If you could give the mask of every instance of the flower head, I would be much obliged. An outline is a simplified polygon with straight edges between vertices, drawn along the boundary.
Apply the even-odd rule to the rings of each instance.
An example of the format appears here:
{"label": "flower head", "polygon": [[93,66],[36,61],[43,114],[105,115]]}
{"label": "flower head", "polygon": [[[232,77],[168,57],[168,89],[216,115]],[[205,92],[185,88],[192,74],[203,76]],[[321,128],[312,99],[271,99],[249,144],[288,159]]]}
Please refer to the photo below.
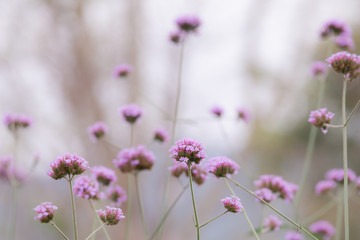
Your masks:
{"label": "flower head", "polygon": [[[203,184],[204,182],[207,178],[207,173],[209,173],[198,164],[196,164],[191,166],[191,175],[193,180],[199,185]],[[188,177],[188,170],[185,171],[185,172]]]}
{"label": "flower head", "polygon": [[274,193],[278,193],[280,198],[284,199],[287,201],[292,201],[296,192],[297,192],[298,188],[299,187],[295,184],[290,182],[285,181],[281,176],[273,175],[261,175],[259,179],[254,181],[254,185],[259,188],[267,188],[273,192]]}
{"label": "flower head", "polygon": [[324,38],[325,38],[332,35],[334,36],[345,35],[351,35],[351,30],[349,26],[344,22],[336,19],[332,19],[324,24],[321,31],[321,37]]}
{"label": "flower head", "polygon": [[216,157],[209,159],[206,166],[210,173],[214,174],[217,178],[224,177],[229,177],[233,174],[236,174],[238,170],[240,167],[236,162],[228,158],[223,156],[218,156],[220,157]]}
{"label": "flower head", "polygon": [[243,120],[245,123],[249,123],[250,119],[250,113],[247,109],[240,107],[237,110],[237,114],[238,118]]}
{"label": "flower head", "polygon": [[315,222],[309,226],[309,230],[313,233],[317,234],[318,235],[324,240],[329,240],[334,236],[336,231],[333,225],[327,221],[318,221],[316,222]]}
{"label": "flower head", "polygon": [[[343,184],[344,182],[344,169],[340,168],[338,169],[332,169],[327,172],[325,176],[325,177],[327,180],[331,180],[338,183]],[[348,168],[348,179],[349,183],[354,182],[356,179],[356,175],[354,171]]]}
{"label": "flower head", "polygon": [[193,164],[191,163],[199,164],[201,160],[203,160],[206,156],[204,151],[203,150],[204,148],[201,143],[197,142],[196,140],[184,138],[185,139],[178,140],[175,145],[172,146],[169,151],[170,151],[171,155],[169,156],[171,157],[177,161],[184,162],[188,164]]}
{"label": "flower head", "polygon": [[[272,201],[274,201],[276,198],[276,196],[270,189],[266,188],[263,188],[256,190],[255,193],[257,196],[266,202],[269,203]],[[256,200],[260,202],[257,198]]]}
{"label": "flower head", "polygon": [[109,187],[107,191],[107,196],[110,200],[112,203],[112,205],[119,207],[123,202],[127,201],[127,195],[125,190],[121,187],[117,185],[115,186]]}
{"label": "flower head", "polygon": [[19,182],[23,182],[25,179],[24,173],[17,168],[14,167],[13,157],[10,155],[8,156],[0,156],[0,180],[2,179],[9,182],[13,179],[15,179]]}
{"label": "flower head", "polygon": [[265,219],[265,223],[264,226],[267,231],[276,231],[280,230],[280,226],[284,225],[283,224],[283,222],[279,220],[277,216],[275,215],[270,215]]}
{"label": "flower head", "polygon": [[224,205],[224,206],[228,211],[233,213],[242,212],[243,207],[241,202],[239,198],[235,196],[230,196],[232,197],[227,197],[221,200]]}
{"label": "flower head", "polygon": [[187,174],[188,170],[188,167],[186,163],[184,162],[179,162],[174,160],[174,165],[170,167],[169,168],[170,172],[171,171],[172,176],[176,177],[180,177],[182,174],[183,173]]}
{"label": "flower head", "polygon": [[356,78],[359,74],[360,62],[360,58],[358,55],[349,53],[350,52],[343,51],[334,54],[330,57],[325,60],[329,63],[329,67],[330,67],[335,71],[342,74],[347,78],[351,80]]}
{"label": "flower head", "polygon": [[326,74],[327,72],[327,68],[326,64],[320,61],[316,61],[312,63],[311,68],[311,75],[314,76],[322,76]]}
{"label": "flower head", "polygon": [[322,195],[327,193],[332,190],[336,188],[336,182],[335,182],[332,180],[324,180],[320,181],[316,184],[315,191],[317,195]]}
{"label": "flower head", "polygon": [[352,50],[356,47],[355,46],[354,42],[351,36],[343,35],[336,37],[335,42],[340,49],[347,50]]}
{"label": "flower head", "polygon": [[301,234],[299,232],[295,231],[290,231],[285,235],[285,239],[288,240],[302,240],[303,238]]}
{"label": "flower head", "polygon": [[169,37],[170,41],[176,44],[177,44],[183,40],[184,36],[183,32],[178,30],[174,32],[171,32],[169,35]]}
{"label": "flower head", "polygon": [[223,113],[223,108],[222,108],[219,106],[213,106],[211,109],[211,113],[218,117],[221,117]]}
{"label": "flower head", "polygon": [[143,111],[142,110],[138,105],[134,104],[129,104],[124,106],[119,109],[120,113],[124,120],[131,124],[133,124],[143,115]]}
{"label": "flower head", "polygon": [[98,215],[102,222],[103,222],[107,225],[114,225],[118,224],[121,219],[125,218],[121,209],[108,206],[107,205],[106,210],[101,209],[96,211]]}
{"label": "flower head", "polygon": [[108,128],[106,124],[103,122],[97,122],[89,127],[88,126],[88,131],[90,138],[93,142],[95,142],[104,136],[108,132]]}
{"label": "flower head", "polygon": [[168,138],[168,134],[166,129],[162,127],[159,127],[155,129],[154,134],[154,140],[158,141],[162,143],[163,143],[167,142]]}
{"label": "flower head", "polygon": [[114,77],[118,78],[122,78],[126,77],[133,71],[133,67],[130,65],[126,63],[122,63],[124,64],[120,64],[115,68],[114,73]]}
{"label": "flower head", "polygon": [[80,198],[89,199],[98,199],[98,196],[99,186],[98,182],[94,181],[87,176],[85,175],[86,176],[81,176],[77,178],[74,182],[73,186],[73,190],[76,196]]}
{"label": "flower head", "polygon": [[155,159],[155,155],[150,151],[146,149],[145,145],[140,145],[135,148],[129,148],[121,150],[117,156],[117,158],[113,160],[114,165],[118,168],[119,168],[121,172],[126,173],[131,172],[135,170],[139,171],[148,169],[149,171],[152,167]]}
{"label": "flower head", "polygon": [[199,27],[201,23],[200,19],[196,16],[192,15],[186,15],[184,16],[179,17],[176,19],[176,23],[179,29],[184,32],[188,33],[192,32],[196,32],[197,28]]}
{"label": "flower head", "polygon": [[327,124],[331,124],[330,123],[335,114],[329,111],[327,111],[327,108],[323,108],[313,111],[311,111],[310,114],[308,121],[314,125],[316,127],[320,128],[324,134],[326,134],[328,130],[328,128]]}
{"label": "flower head", "polygon": [[104,166],[95,166],[91,168],[91,170],[93,178],[97,180],[97,181],[105,186],[108,186],[116,182],[117,181],[117,177],[115,171],[111,169]]}
{"label": "flower head", "polygon": [[32,120],[28,116],[21,114],[7,113],[9,114],[5,114],[4,119],[5,120],[3,120],[6,127],[8,127],[9,130],[15,132],[20,129],[22,128],[26,128],[32,125]]}
{"label": "flower head", "polygon": [[89,165],[87,161],[83,158],[75,154],[65,153],[64,153],[51,163],[50,164],[50,169],[47,173],[47,175],[55,179],[55,180],[63,178],[63,177],[77,175],[82,173],[87,169],[89,168]]}
{"label": "flower head", "polygon": [[42,223],[48,223],[53,219],[55,210],[59,209],[58,208],[58,207],[54,205],[53,206],[51,202],[44,202],[42,203],[33,209],[38,215],[37,214],[34,218],[35,220],[39,220]]}

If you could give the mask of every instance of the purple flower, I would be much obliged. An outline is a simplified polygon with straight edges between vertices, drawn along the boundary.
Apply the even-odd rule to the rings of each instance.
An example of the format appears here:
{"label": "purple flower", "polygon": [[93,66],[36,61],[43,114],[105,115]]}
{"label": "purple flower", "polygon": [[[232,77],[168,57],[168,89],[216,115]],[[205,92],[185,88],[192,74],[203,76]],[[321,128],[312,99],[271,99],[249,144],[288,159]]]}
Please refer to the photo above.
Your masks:
{"label": "purple flower", "polygon": [[99,186],[98,182],[94,181],[87,176],[79,176],[74,182],[73,186],[73,190],[76,196],[80,198],[89,199],[98,199],[98,196]]}
{"label": "purple flower", "polygon": [[248,110],[244,108],[240,107],[237,110],[237,114],[238,118],[243,120],[245,123],[249,123],[250,119],[250,114]]}
{"label": "purple flower", "polygon": [[327,124],[331,124],[330,123],[335,114],[329,111],[327,111],[327,108],[323,108],[313,111],[311,111],[310,114],[308,121],[309,122],[313,124],[316,127],[320,128],[324,134],[326,134],[328,130],[328,128]]}
{"label": "purple flower", "polygon": [[102,222],[103,222],[107,225],[114,225],[118,224],[121,219],[125,218],[121,209],[108,206],[107,205],[106,210],[101,209],[96,211],[98,215]]}
{"label": "purple flower", "polygon": [[2,179],[9,180],[8,171],[9,167],[11,166],[13,161],[13,157],[11,156],[0,156],[0,178]]}
{"label": "purple flower", "polygon": [[290,231],[285,235],[285,239],[288,240],[301,240],[303,239],[302,235],[298,232],[294,231]]}
{"label": "purple flower", "polygon": [[129,148],[121,150],[117,156],[117,158],[113,160],[114,165],[118,168],[119,168],[121,172],[126,173],[131,172],[135,170],[138,171],[148,169],[149,171],[152,167],[155,159],[155,155],[150,151],[146,149],[147,148],[143,145],[139,145],[138,147],[134,148]]}
{"label": "purple flower", "polygon": [[276,231],[280,230],[280,226],[284,225],[283,224],[283,222],[279,220],[277,216],[273,215],[269,215],[265,220],[265,222],[264,226],[267,231]]}
{"label": "purple flower", "polygon": [[296,184],[285,181],[281,176],[273,175],[261,175],[259,179],[254,181],[254,185],[259,188],[267,188],[273,192],[274,193],[279,193],[279,197],[287,201],[292,201],[296,192],[297,192],[298,188]]}
{"label": "purple flower", "polygon": [[223,113],[223,108],[222,108],[219,106],[213,106],[211,109],[211,113],[217,116],[217,117],[221,117]]}
{"label": "purple flower", "polygon": [[318,235],[324,240],[329,240],[334,236],[336,231],[332,224],[327,221],[318,221],[316,222],[315,222],[309,226],[309,230],[313,233],[314,233]]}
{"label": "purple flower", "polygon": [[[270,202],[275,200],[276,198],[276,196],[270,189],[266,188],[262,188],[255,191],[255,193],[256,195],[263,200],[268,203],[270,203]],[[257,198],[256,201],[260,202]]]}
{"label": "purple flower", "polygon": [[[199,185],[203,184],[204,182],[207,178],[207,171],[200,166],[199,164],[196,164],[191,166],[191,175],[193,180]],[[188,177],[188,170],[185,171],[185,172]]]}
{"label": "purple flower", "polygon": [[311,75],[314,76],[322,76],[326,74],[327,72],[327,65],[324,63],[320,61],[316,61],[312,63],[311,68]]}
{"label": "purple flower", "polygon": [[350,52],[343,51],[334,54],[330,57],[325,60],[329,63],[329,67],[330,67],[335,71],[342,74],[347,78],[351,80],[356,78],[359,74],[360,62],[360,58],[358,55],[349,53]]}
{"label": "purple flower", "polygon": [[6,115],[5,113],[4,119],[3,121],[6,127],[8,127],[9,130],[14,132],[20,129],[21,128],[26,128],[32,125],[32,121],[28,116],[21,114],[11,113],[7,113]]}
{"label": "purple flower", "polygon": [[224,205],[224,206],[228,211],[233,213],[242,212],[243,208],[242,204],[239,198],[235,196],[230,196],[232,197],[227,197],[221,200]]}
{"label": "purple flower", "polygon": [[332,19],[324,24],[321,31],[321,37],[324,38],[325,38],[331,35],[335,36],[344,35],[351,35],[352,32],[349,26],[344,22],[336,19]]}
{"label": "purple flower", "polygon": [[108,128],[106,124],[103,122],[97,122],[89,127],[88,126],[88,131],[90,138],[93,142],[95,142],[104,136],[108,132]]}
{"label": "purple flower", "polygon": [[115,68],[114,73],[114,77],[119,78],[123,78],[127,76],[133,71],[133,67],[130,65],[126,63],[122,63],[124,64],[120,64]]}
{"label": "purple flower", "polygon": [[197,142],[196,140],[184,138],[184,139],[179,140],[170,148],[169,152],[171,153],[170,157],[177,161],[184,162],[188,164],[193,164],[191,163],[199,164],[201,160],[203,160],[206,156],[204,151],[203,150],[204,148],[201,143]]}
{"label": "purple flower", "polygon": [[232,174],[236,174],[238,170],[240,167],[236,162],[228,158],[223,156],[218,156],[220,157],[215,157],[208,160],[206,167],[207,167],[208,171],[218,178],[223,177],[231,177]]}
{"label": "purple flower", "polygon": [[77,175],[83,173],[86,169],[90,168],[88,163],[85,159],[81,157],[76,155],[77,154],[64,153],[51,163],[50,164],[50,169],[47,173],[47,175],[55,179],[55,180],[60,179],[64,177],[69,177],[70,179],[73,175]]}
{"label": "purple flower", "polygon": [[179,29],[179,30],[183,31],[187,33],[194,32],[196,32],[197,28],[199,27],[201,23],[200,19],[196,16],[192,15],[187,15],[179,17],[176,19],[176,23]]}
{"label": "purple flower", "polygon": [[134,104],[129,104],[124,106],[119,109],[120,113],[124,120],[131,124],[133,124],[143,115],[143,111],[142,110],[138,105]]}
{"label": "purple flower", "polygon": [[183,174],[181,173],[186,173],[184,174],[189,175],[187,174],[188,170],[188,167],[186,163],[184,162],[179,162],[174,160],[174,165],[170,167],[169,168],[170,172],[171,171],[172,176],[177,177],[179,177]]}
{"label": "purple flower", "polygon": [[54,205],[53,206],[51,202],[44,202],[42,203],[33,209],[38,215],[37,214],[34,218],[35,220],[39,220],[42,223],[48,223],[53,219],[55,210],[59,209],[58,208],[58,207]]}
{"label": "purple flower", "polygon": [[91,170],[93,178],[97,180],[97,181],[105,186],[108,186],[116,182],[117,181],[117,177],[115,171],[111,169],[104,166],[95,166],[91,168]]}
{"label": "purple flower", "polygon": [[171,32],[169,35],[169,37],[170,41],[176,44],[177,44],[183,40],[184,36],[183,32],[178,30],[179,31]]}
{"label": "purple flower", "polygon": [[155,129],[154,134],[154,140],[158,141],[162,143],[164,143],[168,141],[168,134],[166,129],[162,127],[159,127]]}
{"label": "purple flower", "polygon": [[125,190],[121,187],[117,185],[115,186],[109,187],[107,191],[107,196],[110,200],[112,203],[112,205],[119,207],[123,202],[127,201],[127,195]]}
{"label": "purple flower", "polygon": [[[340,168],[338,169],[332,169],[327,172],[325,176],[325,177],[327,180],[331,180],[341,184],[345,183],[344,182],[344,169]],[[356,179],[356,175],[354,171],[348,168],[348,179],[349,183],[354,182]]]}
{"label": "purple flower", "polygon": [[322,195],[327,193],[332,190],[336,188],[336,182],[335,182],[331,180],[324,180],[320,181],[316,184],[315,191],[317,195]]}
{"label": "purple flower", "polygon": [[335,42],[340,49],[347,50],[352,50],[356,47],[355,46],[354,42],[351,36],[343,35],[336,37]]}

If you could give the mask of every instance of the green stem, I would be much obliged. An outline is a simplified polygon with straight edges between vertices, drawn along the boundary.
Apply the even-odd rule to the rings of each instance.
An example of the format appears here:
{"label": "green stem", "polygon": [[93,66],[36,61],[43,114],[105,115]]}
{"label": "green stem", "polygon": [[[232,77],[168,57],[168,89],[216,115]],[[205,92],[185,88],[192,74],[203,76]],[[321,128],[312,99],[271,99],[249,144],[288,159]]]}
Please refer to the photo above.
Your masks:
{"label": "green stem", "polygon": [[165,213],[161,219],[159,224],[154,232],[149,239],[150,240],[152,240],[156,235],[162,227],[169,214],[174,207],[175,205],[178,201],[186,189],[188,188],[189,184],[185,185],[182,190],[179,194],[175,200],[169,208]]}
{"label": "green stem", "polygon": [[198,227],[201,228],[205,226],[211,222],[226,214],[227,213],[229,212],[227,211],[224,212],[213,218],[203,224]]}
{"label": "green stem", "polygon": [[[259,240],[259,237],[255,229],[246,212],[244,206],[242,210],[245,218],[252,231],[254,236],[255,236],[257,240]],[[232,195],[237,197],[236,193],[234,192],[232,188],[228,182],[226,178],[224,178],[224,181]]]}
{"label": "green stem", "polygon": [[342,200],[343,195],[342,191],[339,190],[338,192],[337,201],[337,205],[336,222],[336,231],[335,240],[340,240],[341,238],[342,229],[343,221],[343,209]]}
{"label": "green stem", "polygon": [[230,181],[235,185],[241,188],[248,193],[259,200],[260,202],[264,204],[270,208],[275,212],[288,221],[299,229],[303,231],[314,240],[320,240],[312,234],[305,228],[301,225],[297,223],[279,211],[271,205],[259,197],[254,193],[250,190],[243,186],[237,182],[231,179],[226,177],[226,179]]}
{"label": "green stem", "polygon": [[134,126],[135,125],[131,124],[130,131],[130,147],[133,147],[134,145]]}
{"label": "green stem", "polygon": [[306,220],[302,221],[307,225],[313,222],[326,213],[331,209],[337,204],[337,201],[333,200],[332,200],[308,217],[304,219]]}
{"label": "green stem", "polygon": [[349,116],[346,120],[344,124],[345,128],[352,117],[353,115],[356,111],[360,105],[360,101],[359,99],[352,111]]}
{"label": "green stem", "polygon": [[345,124],[346,120],[346,93],[347,81],[345,78],[343,83],[342,104],[342,119],[344,124],[343,133],[343,158],[344,178],[344,213],[345,233],[345,240],[349,240],[349,217],[348,196],[348,172],[347,151],[347,128]]}
{"label": "green stem", "polygon": [[[94,214],[95,214],[95,218],[99,221],[100,225],[103,223],[100,218],[99,218],[95,208],[94,204],[90,198],[89,201],[89,202]],[[106,229],[107,228],[103,228],[103,231],[107,239],[107,240],[111,240],[111,239]],[[95,234],[94,235],[95,237]]]}
{"label": "green stem", "polygon": [[143,207],[141,202],[141,198],[139,186],[138,176],[138,172],[136,172],[135,175],[135,184],[138,205],[141,217],[141,221],[142,223],[143,229],[145,236],[146,240],[148,238],[148,234],[146,225],[146,221],[145,219]]}
{"label": "green stem", "polygon": [[191,164],[188,164],[188,173],[190,185],[192,199],[193,207],[195,218],[195,224],[196,224],[195,226],[197,230],[197,240],[201,239],[200,238],[200,233],[199,229],[200,230],[199,226],[197,213],[195,201],[194,197],[193,188],[192,179],[191,168]]}
{"label": "green stem", "polygon": [[18,191],[19,183],[16,177],[17,173],[17,149],[19,140],[19,136],[17,130],[15,129],[12,131],[14,135],[14,147],[13,168],[13,172],[9,172],[9,168],[7,169],[8,173],[8,177],[12,188],[12,215],[10,223],[9,236],[10,234],[9,239],[11,240],[15,240],[16,230],[17,221],[18,203]]}
{"label": "green stem", "polygon": [[64,239],[69,240],[69,239],[57,226],[53,221],[50,221],[51,225],[61,234]]}
{"label": "green stem", "polygon": [[71,196],[72,210],[73,219],[73,223],[75,239],[76,240],[78,239],[77,227],[76,218],[76,210],[74,196],[73,197],[72,181],[73,177],[70,177],[70,175],[68,180],[69,184]]}
{"label": "green stem", "polygon": [[104,223],[101,225],[87,237],[85,240],[89,240],[96,232],[102,228],[104,228],[102,227],[106,224]]}
{"label": "green stem", "polygon": [[131,226],[132,214],[132,193],[131,178],[130,174],[127,174],[127,193],[128,197],[127,204],[127,218],[125,234],[125,240],[127,240],[129,237],[130,230]]}

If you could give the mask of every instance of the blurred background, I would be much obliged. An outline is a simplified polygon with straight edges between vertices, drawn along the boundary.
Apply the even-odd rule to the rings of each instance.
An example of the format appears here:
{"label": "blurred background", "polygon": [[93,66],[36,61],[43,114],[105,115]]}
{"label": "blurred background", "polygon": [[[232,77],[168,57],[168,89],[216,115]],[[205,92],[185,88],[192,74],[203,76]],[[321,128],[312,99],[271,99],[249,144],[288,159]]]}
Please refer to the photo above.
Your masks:
{"label": "blurred background", "polygon": [[[11,0],[0,0],[0,113],[17,112],[29,115],[35,124],[22,132],[18,146],[14,150],[14,139],[6,127],[0,127],[0,156],[16,153],[21,170],[27,173],[31,167],[34,154],[39,153],[41,161],[19,192],[19,209],[16,239],[61,239],[52,227],[33,220],[35,213],[32,209],[43,201],[50,201],[59,207],[54,220],[71,239],[73,235],[70,198],[66,181],[52,179],[46,175],[50,162],[64,152],[77,153],[89,161],[91,166],[102,165],[113,168],[112,162],[119,150],[106,142],[92,143],[88,136],[86,127],[102,119],[109,127],[108,142],[120,147],[129,146],[130,127],[120,118],[118,108],[129,103],[137,103],[144,109],[145,115],[135,129],[135,144],[145,144],[157,155],[153,170],[141,173],[140,182],[149,232],[154,230],[161,216],[161,204],[168,166],[171,162],[168,151],[172,143],[158,144],[153,142],[153,130],[160,125],[171,131],[171,117],[174,110],[179,57],[179,47],[170,42],[167,35],[176,28],[174,20],[183,14],[196,14],[203,21],[198,33],[190,37],[186,44],[184,55],[182,91],[179,108],[179,118],[175,139],[190,137],[204,143],[208,157],[224,155],[238,160],[242,168],[234,178],[254,190],[252,181],[262,174],[276,174],[293,183],[300,183],[310,125],[307,121],[310,110],[315,110],[319,81],[310,75],[310,64],[316,60],[322,61],[337,51],[332,40],[320,40],[320,28],[330,19],[342,19],[352,28],[355,45],[360,47],[359,14],[360,2],[355,0],[336,1],[308,0],[255,0],[195,1],[135,0],[129,1],[101,0]],[[340,129],[332,129],[325,136],[319,132],[313,159],[313,164],[301,204],[300,220],[305,218],[329,201],[329,197],[316,197],[314,187],[329,169],[342,167],[342,134]],[[200,222],[204,222],[224,211],[220,199],[230,195],[222,181],[216,181],[211,177],[201,186],[194,186]],[[172,212],[164,228],[163,239],[195,239],[190,193],[186,191]],[[247,234],[250,230],[242,215],[228,214],[200,231],[203,239],[255,239]],[[341,76],[330,71],[323,106],[335,113],[334,123],[341,122]],[[360,134],[359,115],[356,114],[349,125],[349,167],[359,174]],[[7,182],[0,182],[0,236],[6,236],[10,219],[11,189]],[[77,199],[80,240],[91,232],[92,213],[87,200]],[[261,205],[243,191],[236,189],[256,227],[260,225]],[[350,201],[351,239],[360,239],[359,219],[360,203],[356,195]],[[125,62],[134,66],[134,72],[126,79],[113,78],[114,66]],[[354,80],[348,88],[348,107],[350,111],[359,98],[359,80]],[[135,206],[131,239],[143,239],[138,211]],[[213,105],[223,106],[224,114],[221,123],[227,133],[225,138],[217,119],[209,112]],[[123,239],[125,221],[116,226],[107,228],[113,239]],[[252,120],[247,124],[237,118],[236,107],[244,107],[250,111]],[[294,216],[293,206],[278,200],[273,204],[290,216]],[[182,186],[172,178],[170,200],[175,198]],[[336,216],[334,208],[321,218],[335,224]],[[264,235],[262,239],[283,239],[284,231]],[[126,176],[117,171],[120,185],[126,188]],[[104,239],[100,232],[96,239]],[[183,184],[188,180],[181,177]],[[121,207],[126,211],[126,203]]]}

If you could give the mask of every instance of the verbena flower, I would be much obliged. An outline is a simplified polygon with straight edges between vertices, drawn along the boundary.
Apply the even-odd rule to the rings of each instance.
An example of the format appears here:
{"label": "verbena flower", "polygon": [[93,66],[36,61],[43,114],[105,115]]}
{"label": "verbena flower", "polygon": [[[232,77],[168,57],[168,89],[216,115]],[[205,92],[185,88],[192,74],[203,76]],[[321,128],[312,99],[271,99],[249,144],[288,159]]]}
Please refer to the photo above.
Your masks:
{"label": "verbena flower", "polygon": [[206,156],[204,151],[203,150],[204,148],[201,143],[197,142],[198,141],[191,139],[186,138],[179,140],[170,148],[169,152],[171,153],[170,157],[177,161],[184,162],[188,164],[193,164],[191,163],[199,164],[201,160],[203,160]]}
{"label": "verbena flower", "polygon": [[316,184],[315,191],[317,195],[322,195],[327,193],[336,188],[336,182],[335,182],[332,180],[323,180],[321,181],[320,181]]}
{"label": "verbena flower", "polygon": [[270,215],[265,219],[264,226],[267,231],[276,231],[280,230],[280,228],[283,224],[283,222],[275,215]]}
{"label": "verbena flower", "polygon": [[73,186],[73,190],[76,196],[80,198],[89,199],[98,199],[98,196],[99,186],[98,182],[94,181],[87,176],[79,176],[74,182]]}
{"label": "verbena flower", "polygon": [[[209,173],[198,164],[196,164],[191,166],[191,175],[193,180],[199,185],[203,184],[204,182],[207,178],[207,173]],[[185,171],[185,172],[188,177],[188,170]]]}
{"label": "verbena flower", "polygon": [[321,237],[322,240],[329,240],[334,236],[336,231],[333,225],[327,221],[318,221],[316,222],[315,222],[309,226],[309,230],[313,233],[314,233]]}
{"label": "verbena flower", "polygon": [[298,232],[294,231],[290,231],[286,233],[285,238],[287,240],[301,240],[303,239],[302,235]]}
{"label": "verbena flower", "polygon": [[87,169],[89,168],[89,165],[87,161],[83,158],[75,154],[65,153],[60,156],[57,157],[57,159],[50,163],[50,169],[47,173],[47,175],[55,179],[55,180],[60,179],[67,176],[71,177],[82,173]]}
{"label": "verbena flower", "polygon": [[106,210],[101,209],[96,211],[98,215],[102,222],[103,222],[107,225],[114,225],[118,224],[121,219],[125,218],[121,209],[108,206],[107,205]]}
{"label": "verbena flower", "polygon": [[211,109],[211,113],[218,117],[221,117],[224,111],[222,107],[218,106],[213,106]]}
{"label": "verbena flower", "polygon": [[308,121],[314,125],[316,127],[320,128],[325,135],[328,131],[328,127],[327,124],[331,124],[330,123],[335,114],[329,111],[327,111],[327,108],[323,108],[313,111],[311,111],[310,114]]}
{"label": "verbena flower", "polygon": [[0,180],[5,180],[3,181],[10,182],[11,180],[15,180],[18,182],[22,182],[25,180],[25,176],[24,173],[17,168],[15,169],[13,161],[13,157],[10,155],[8,156],[0,156]]}
{"label": "verbena flower", "polygon": [[140,145],[135,148],[129,148],[121,150],[117,156],[117,158],[113,160],[114,165],[118,168],[119,168],[121,172],[126,173],[131,172],[135,170],[139,171],[142,170],[150,170],[152,167],[155,159],[155,155],[150,151],[146,149],[145,145]]}
{"label": "verbena flower", "polygon": [[22,128],[26,128],[32,125],[32,121],[31,118],[23,114],[10,113],[6,113],[8,114],[5,114],[4,119],[3,121],[6,127],[8,127],[9,130],[15,132]]}
{"label": "verbena flower", "polygon": [[347,50],[352,50],[356,47],[355,46],[354,42],[351,36],[338,36],[337,38],[336,36],[335,42],[340,49]]}
{"label": "verbena flower", "polygon": [[200,19],[196,16],[192,15],[187,15],[179,17],[176,19],[176,23],[179,29],[187,33],[194,32],[196,32],[197,28],[199,27],[201,23]]}
{"label": "verbena flower", "polygon": [[238,118],[243,120],[245,123],[249,123],[250,119],[250,113],[246,108],[240,107],[237,110],[237,114]]}
{"label": "verbena flower", "polygon": [[162,127],[159,127],[154,130],[154,140],[158,141],[162,143],[164,143],[168,141],[168,133],[166,129]]}
{"label": "verbena flower", "polygon": [[133,67],[130,65],[126,63],[122,63],[124,64],[120,64],[117,66],[116,67],[114,71],[114,77],[118,78],[122,78],[126,77],[133,71]]}
{"label": "verbena flower", "polygon": [[129,104],[124,106],[119,109],[120,113],[124,120],[131,124],[132,124],[136,123],[139,118],[143,115],[143,111],[138,105],[134,104]]}
{"label": "verbena flower", "polygon": [[[341,184],[345,183],[344,182],[344,169],[340,168],[338,169],[332,169],[327,172],[325,176],[325,177],[327,180],[331,180]],[[348,168],[348,179],[349,183],[354,182],[356,179],[356,175],[354,171]]]}
{"label": "verbena flower", "polygon": [[42,203],[33,209],[38,215],[37,214],[34,218],[35,220],[39,220],[42,223],[48,223],[53,219],[55,210],[59,209],[58,208],[58,207],[54,205],[50,202],[44,202]]}
{"label": "verbena flower", "polygon": [[172,176],[176,177],[180,177],[182,174],[183,173],[187,174],[188,170],[188,167],[186,163],[184,162],[179,162],[174,160],[174,165],[170,167],[169,168],[170,172],[171,171]]}
{"label": "verbena flower", "polygon": [[111,169],[104,166],[95,166],[91,168],[91,170],[93,178],[97,180],[97,181],[105,186],[108,186],[116,182],[117,181],[117,177],[115,171]]}
{"label": "verbena flower", "polygon": [[206,167],[210,173],[214,174],[217,178],[224,177],[231,177],[232,174],[236,174],[237,172],[240,167],[236,162],[228,158],[223,156],[218,156],[220,157],[215,157],[208,160]]}
{"label": "verbena flower", "polygon": [[127,201],[127,195],[125,190],[121,187],[117,185],[116,186],[112,186],[108,188],[107,193],[106,195],[108,199],[112,202],[112,205],[119,207],[120,207],[122,203]]}
{"label": "verbena flower", "polygon": [[321,31],[321,37],[324,38],[331,36],[347,35],[351,35],[352,32],[350,27],[344,22],[336,19],[332,19],[324,24]]}
{"label": "verbena flower", "polygon": [[355,79],[359,74],[360,62],[360,58],[358,55],[349,53],[350,52],[343,51],[334,54],[330,57],[325,60],[329,63],[329,67],[330,67],[335,71],[343,75],[350,80]]}
{"label": "verbena flower", "polygon": [[171,32],[169,35],[169,40],[174,43],[177,44],[183,40],[184,36],[183,32],[178,30],[179,31]]}
{"label": "verbena flower", "polygon": [[228,211],[233,213],[242,212],[243,208],[242,204],[239,197],[234,196],[230,196],[232,197],[227,197],[221,200],[224,205],[224,206]]}
{"label": "verbena flower", "polygon": [[298,188],[296,184],[285,181],[281,176],[273,175],[261,175],[259,179],[254,181],[254,185],[260,189],[263,188],[267,188],[273,192],[274,193],[278,193],[280,198],[281,198],[287,201],[292,201],[296,192],[297,192]]}
{"label": "verbena flower", "polygon": [[312,63],[311,68],[311,75],[314,76],[322,76],[326,74],[327,72],[327,65],[324,63],[320,61],[316,61]]}
{"label": "verbena flower", "polygon": [[108,129],[107,125],[103,122],[97,122],[89,127],[88,126],[88,131],[90,138],[93,142],[95,142],[101,138],[105,136],[105,135],[108,131]]}
{"label": "verbena flower", "polygon": [[[275,200],[276,198],[276,196],[270,189],[266,188],[262,188],[257,190],[256,189],[255,193],[257,196],[266,202],[269,203]],[[260,200],[256,199],[256,201],[261,202]]]}

